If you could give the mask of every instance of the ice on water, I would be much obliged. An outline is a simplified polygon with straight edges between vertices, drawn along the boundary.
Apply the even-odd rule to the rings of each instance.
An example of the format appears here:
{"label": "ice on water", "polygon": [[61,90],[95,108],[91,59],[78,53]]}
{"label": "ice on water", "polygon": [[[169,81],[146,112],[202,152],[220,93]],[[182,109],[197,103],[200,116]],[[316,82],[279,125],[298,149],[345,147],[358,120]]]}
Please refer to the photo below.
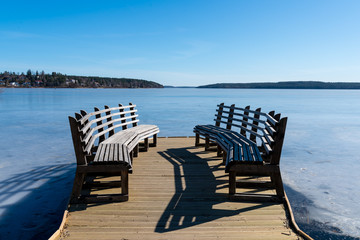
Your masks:
{"label": "ice on water", "polygon": [[[1,124],[2,128],[0,142],[0,181],[11,179],[23,173],[29,173],[28,178],[23,181],[26,186],[0,186],[0,231],[4,226],[1,220],[12,203],[19,201],[33,190],[41,188],[50,178],[60,184],[66,179],[61,176],[69,171],[67,169],[56,171],[53,176],[42,177],[36,169],[42,168],[50,174],[53,167],[63,164],[74,164],[75,162],[67,116],[81,109],[92,111],[94,106],[102,108],[104,105],[115,106],[119,103],[125,104],[130,101],[138,105],[141,124],[157,124],[160,128],[160,136],[191,136],[193,127],[197,124],[213,123],[216,104],[223,102],[240,106],[250,105],[255,108],[262,107],[264,111],[275,110],[289,117],[281,163],[281,167],[284,183],[289,187],[301,193],[308,198],[307,207],[309,218],[339,228],[345,234],[360,236],[360,193],[359,189],[360,175],[360,161],[358,151],[360,144],[360,91],[326,90],[268,90],[234,89],[61,89],[5,89],[0,95]],[[35,175],[31,175],[32,170]]]}

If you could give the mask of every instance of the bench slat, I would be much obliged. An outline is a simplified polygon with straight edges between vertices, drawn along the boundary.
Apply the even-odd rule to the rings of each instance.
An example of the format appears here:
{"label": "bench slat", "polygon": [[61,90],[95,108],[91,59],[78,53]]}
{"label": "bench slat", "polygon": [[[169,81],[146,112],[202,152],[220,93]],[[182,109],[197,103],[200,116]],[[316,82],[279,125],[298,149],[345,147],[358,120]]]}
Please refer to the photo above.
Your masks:
{"label": "bench slat", "polygon": [[226,165],[231,165],[231,162],[247,162],[262,163],[262,159],[260,153],[256,144],[251,141],[243,136],[239,133],[219,127],[211,125],[197,125],[194,129],[194,131],[200,132],[212,138],[216,139],[216,141],[227,153]]}
{"label": "bench slat", "polygon": [[[262,143],[259,145],[263,145],[268,144],[271,150],[269,143],[273,143],[274,141],[271,135],[266,134],[267,132],[263,129],[259,129],[262,131],[263,135],[257,132],[254,132],[249,129],[246,129],[247,132],[251,133],[260,138],[260,139]],[[241,129],[243,129],[245,128],[241,125],[235,124],[233,123],[232,125]],[[220,122],[225,123],[224,121],[220,121]]]}
{"label": "bench slat", "polygon": [[124,145],[122,145],[122,154],[121,158],[122,156],[122,161],[126,162],[131,163],[130,158],[129,151],[128,153],[128,148]]}
{"label": "bench slat", "polygon": [[103,147],[101,144],[98,148],[98,152],[99,154],[96,154],[94,160],[94,162],[97,162],[99,159],[101,149]]}
{"label": "bench slat", "polygon": [[[246,130],[246,131],[255,135],[260,138],[262,137],[262,135],[256,132],[254,132],[249,129],[243,127],[243,126],[236,124],[233,123],[232,126],[238,127],[238,128]],[[216,122],[224,123],[228,123],[227,122],[223,121],[218,121],[214,119]]]}
{"label": "bench slat", "polygon": [[240,134],[233,132],[235,133],[232,133],[234,137],[242,147],[244,150],[244,160],[245,162],[250,161],[262,161],[261,157],[253,157],[253,152],[255,151],[251,149],[257,149],[257,146],[251,142],[248,141],[248,139],[246,139]]}
{"label": "bench slat", "polygon": [[114,161],[119,161],[119,144],[114,144]]}
{"label": "bench slat", "polygon": [[[85,151],[88,153],[90,153],[90,151],[96,140],[99,136],[102,136],[107,133],[116,128],[125,125],[123,124],[118,124],[114,126],[94,135],[92,135],[88,141],[84,141],[84,142],[86,145]],[[126,125],[131,123],[133,122],[137,122],[140,120],[134,120],[136,121],[127,122]]]}
{"label": "bench slat", "polygon": [[[136,112],[136,110],[132,110],[134,111],[119,112],[113,113],[109,115],[106,115],[102,117],[95,118],[90,121],[84,125],[84,127],[80,130],[84,133],[89,129],[90,129],[93,124],[100,122],[104,120],[106,120],[110,117],[114,117],[124,115],[122,114]],[[117,118],[116,119],[124,120],[132,118],[134,116],[126,116]],[[138,115],[134,115],[137,117],[138,117]],[[96,113],[95,117],[97,115]],[[105,123],[107,123],[106,121]]]}
{"label": "bench slat", "polygon": [[[81,126],[82,125],[83,125],[85,121],[86,121],[91,117],[95,115],[105,113],[109,111],[119,110],[122,109],[126,109],[132,107],[136,107],[136,105],[126,105],[128,106],[115,107],[102,110],[93,112],[92,113],[88,113],[87,115],[80,119]],[[137,111],[136,109],[135,112]]]}
{"label": "bench slat", "polygon": [[[263,112],[253,111],[255,110],[246,109],[238,107],[234,107],[235,110],[239,110],[245,112],[245,111],[253,114],[258,114],[267,118],[268,121],[269,119],[269,123],[270,122],[274,125],[275,125],[279,122],[277,120],[268,114]],[[231,106],[229,106],[223,105],[223,108],[229,108],[230,110]],[[219,105],[218,106],[219,108]]]}
{"label": "bench slat", "polygon": [[[239,116],[247,118],[248,120],[257,121],[260,123],[265,125],[266,121],[261,119],[257,119],[248,115],[243,114],[235,112],[232,114],[235,116]],[[215,114],[216,117],[221,116],[221,118],[224,118],[233,120],[248,124],[249,125],[253,124],[245,120],[234,117],[230,118],[232,117],[222,115],[222,116],[219,114]],[[222,111],[222,113],[226,113],[228,114],[231,112],[227,111]]]}
{"label": "bench slat", "polygon": [[271,123],[266,122],[265,125],[266,130],[270,131],[270,134],[273,136],[276,132],[276,130],[269,124]]}
{"label": "bench slat", "polygon": [[[132,123],[130,122],[125,122],[124,124],[122,121],[125,120],[132,118],[131,116],[127,116],[129,117],[119,118],[105,122],[92,128],[91,129],[87,134],[86,132],[90,129],[90,128],[86,128],[84,127],[81,131],[87,136],[83,139],[85,140],[89,138],[88,136],[93,134],[94,132],[99,130],[100,129],[105,127],[112,128],[113,126],[110,126],[113,124],[118,122],[122,122],[121,124],[115,124],[121,126]],[[118,127],[119,126],[114,126],[116,127]]]}
{"label": "bench slat", "polygon": [[[259,119],[254,118],[247,115],[246,115],[235,113],[232,114],[235,115],[243,116],[243,119],[236,118],[234,117],[230,118],[229,116],[223,116],[216,114],[214,115],[218,118],[213,121],[224,123],[225,122],[221,122],[221,117],[222,118],[229,120],[230,119],[233,121],[241,122],[243,124],[241,129],[246,130],[248,130],[247,126],[250,126],[258,129],[259,130],[263,131],[265,127],[268,131],[270,131],[269,135],[274,135],[276,132],[276,130],[271,126],[269,122]],[[256,125],[247,121],[250,120],[256,121],[264,125],[265,126],[264,127],[260,126]]]}
{"label": "bench slat", "polygon": [[114,161],[115,147],[116,144],[111,144],[110,147],[110,151],[108,161]]}
{"label": "bench slat", "polygon": [[264,143],[263,146],[265,150],[268,155],[272,152],[272,150],[269,144]]}
{"label": "bench slat", "polygon": [[104,157],[103,161],[105,162],[109,161],[109,158],[111,145],[105,145],[106,147],[105,154],[104,152]]}
{"label": "bench slat", "polygon": [[104,157],[106,149],[106,145],[103,145],[100,152],[99,153],[98,161],[96,162],[103,162]]}

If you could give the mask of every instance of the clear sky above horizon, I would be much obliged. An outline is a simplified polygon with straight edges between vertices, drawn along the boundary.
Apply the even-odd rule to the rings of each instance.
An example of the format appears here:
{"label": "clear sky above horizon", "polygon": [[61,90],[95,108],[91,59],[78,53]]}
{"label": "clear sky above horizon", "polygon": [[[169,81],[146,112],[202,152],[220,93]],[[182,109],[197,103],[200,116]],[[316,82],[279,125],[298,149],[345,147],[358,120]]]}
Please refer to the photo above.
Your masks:
{"label": "clear sky above horizon", "polygon": [[95,1],[14,1],[1,2],[0,27],[0,71],[25,72],[29,69],[48,72],[59,72],[69,75],[139,78],[158,82],[165,85],[184,86],[194,86],[224,82],[261,82],[294,81],[360,82],[360,1],[354,0],[335,1],[331,0],[283,0],[265,1],[217,0],[147,1],[143,0]]}

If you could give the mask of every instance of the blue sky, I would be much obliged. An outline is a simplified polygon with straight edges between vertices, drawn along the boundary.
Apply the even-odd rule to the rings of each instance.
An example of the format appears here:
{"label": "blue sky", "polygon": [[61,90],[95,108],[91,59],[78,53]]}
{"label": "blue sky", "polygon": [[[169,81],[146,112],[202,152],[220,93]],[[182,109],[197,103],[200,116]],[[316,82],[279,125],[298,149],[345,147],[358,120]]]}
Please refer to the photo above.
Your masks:
{"label": "blue sky", "polygon": [[222,82],[266,82],[289,81],[360,81],[360,1],[304,0],[255,0],[251,1],[239,0],[193,0],[143,1],[129,0],[107,1],[14,1],[1,2],[0,27],[0,72],[6,71],[25,72],[29,69],[50,72],[58,72],[77,75],[138,78],[155,81],[165,85],[183,86],[194,86]]}

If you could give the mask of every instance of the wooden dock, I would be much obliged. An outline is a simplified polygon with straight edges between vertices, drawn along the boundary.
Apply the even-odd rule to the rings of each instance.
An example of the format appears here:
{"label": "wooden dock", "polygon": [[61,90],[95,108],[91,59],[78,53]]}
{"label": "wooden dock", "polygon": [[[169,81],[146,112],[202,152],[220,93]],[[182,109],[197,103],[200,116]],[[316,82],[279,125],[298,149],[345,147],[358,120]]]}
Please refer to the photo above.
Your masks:
{"label": "wooden dock", "polygon": [[[117,203],[87,204],[78,204],[70,206],[58,234],[54,234],[53,239],[151,239],[207,239],[302,239],[289,226],[288,215],[282,203],[262,203],[229,201],[227,197],[228,189],[228,176],[225,172],[221,157],[217,157],[215,152],[205,152],[203,147],[194,147],[194,138],[159,138],[157,148],[150,148],[148,152],[141,152],[138,158],[134,158],[133,173],[129,177],[129,201]],[[93,192],[118,191],[117,187],[109,189],[94,189]],[[251,192],[270,191],[258,189],[246,189]]]}

